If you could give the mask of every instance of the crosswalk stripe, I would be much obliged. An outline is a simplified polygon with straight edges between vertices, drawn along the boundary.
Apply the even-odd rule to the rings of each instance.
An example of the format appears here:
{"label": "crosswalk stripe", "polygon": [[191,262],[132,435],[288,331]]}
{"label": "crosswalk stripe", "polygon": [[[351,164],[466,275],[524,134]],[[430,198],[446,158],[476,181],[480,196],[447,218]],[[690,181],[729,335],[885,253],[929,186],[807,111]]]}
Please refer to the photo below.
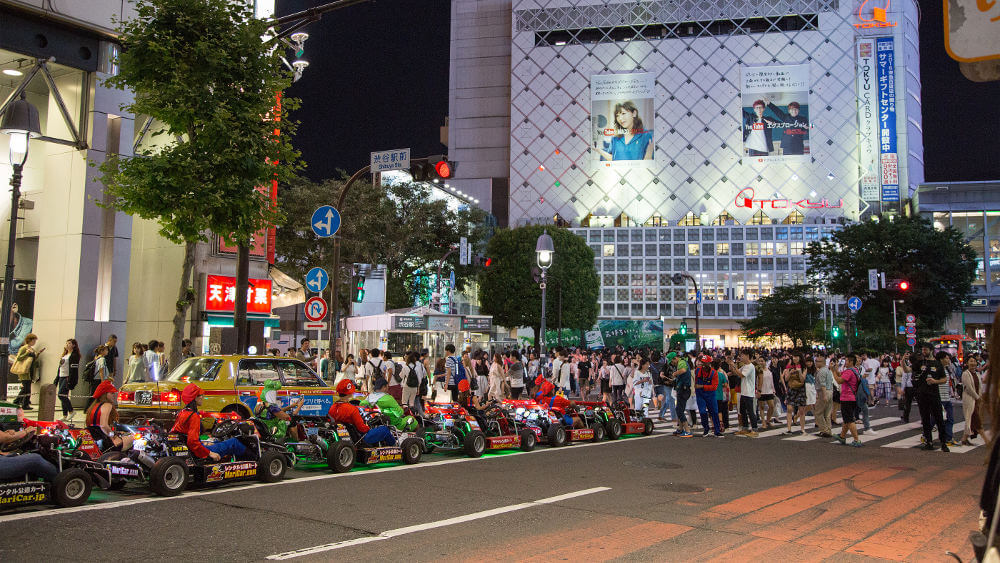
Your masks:
{"label": "crosswalk stripe", "polygon": [[[917,434],[898,441],[883,445],[882,447],[895,448],[912,448],[920,445],[920,440],[922,436],[922,433]],[[954,424],[952,433],[957,434],[959,431],[964,430],[965,422],[963,421]],[[916,424],[919,428],[920,423],[911,423]]]}
{"label": "crosswalk stripe", "polygon": [[[781,438],[787,441],[810,441],[822,438],[816,434],[806,434],[803,435]],[[870,425],[873,427],[882,426],[890,423],[894,421],[898,421],[899,419],[895,417],[888,417],[886,418],[878,419],[870,421]]]}

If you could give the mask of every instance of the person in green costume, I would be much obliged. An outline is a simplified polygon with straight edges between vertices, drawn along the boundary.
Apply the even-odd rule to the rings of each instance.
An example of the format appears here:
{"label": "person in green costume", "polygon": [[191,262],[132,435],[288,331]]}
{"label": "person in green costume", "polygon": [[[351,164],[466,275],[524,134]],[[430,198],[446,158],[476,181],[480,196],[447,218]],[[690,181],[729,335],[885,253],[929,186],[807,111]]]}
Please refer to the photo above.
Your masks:
{"label": "person in green costume", "polygon": [[368,407],[375,406],[384,414],[388,417],[390,424],[400,430],[407,431],[413,431],[416,427],[416,420],[411,416],[404,416],[404,411],[397,401],[387,391],[388,383],[386,379],[382,377],[377,377],[373,385],[374,391],[361,401],[359,405]]}
{"label": "person in green costume", "polygon": [[291,417],[288,413],[288,410],[297,415],[304,403],[304,398],[300,398],[297,402],[286,407],[282,407],[276,392],[282,388],[280,380],[273,379],[265,382],[261,390],[255,410],[255,414],[259,417],[270,430],[273,437],[278,440],[282,440],[290,433],[294,441],[299,441],[298,429],[294,426],[290,427]]}

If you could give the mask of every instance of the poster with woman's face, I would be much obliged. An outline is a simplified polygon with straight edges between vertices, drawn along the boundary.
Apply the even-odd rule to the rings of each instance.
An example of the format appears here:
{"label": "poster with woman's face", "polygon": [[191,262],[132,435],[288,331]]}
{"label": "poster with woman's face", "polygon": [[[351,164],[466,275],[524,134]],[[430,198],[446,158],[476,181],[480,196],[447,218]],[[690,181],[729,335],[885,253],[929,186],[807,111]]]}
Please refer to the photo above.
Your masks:
{"label": "poster with woman's face", "polygon": [[617,165],[634,166],[653,162],[655,146],[653,125],[654,113],[654,79],[652,73],[630,73],[626,74],[592,75],[591,79],[592,117],[593,136],[591,140],[594,160],[599,166],[612,166]]}

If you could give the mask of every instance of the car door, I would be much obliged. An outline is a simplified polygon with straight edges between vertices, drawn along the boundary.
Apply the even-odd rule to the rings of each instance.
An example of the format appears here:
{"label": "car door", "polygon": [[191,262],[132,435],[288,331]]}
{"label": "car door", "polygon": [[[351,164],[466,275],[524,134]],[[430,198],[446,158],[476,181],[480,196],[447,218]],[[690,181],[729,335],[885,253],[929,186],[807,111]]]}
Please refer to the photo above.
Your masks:
{"label": "car door", "polygon": [[239,360],[236,386],[239,401],[245,405],[252,414],[258,401],[260,391],[265,382],[272,380],[280,380],[280,374],[272,359],[268,358],[247,358]]}
{"label": "car door", "polygon": [[274,361],[281,373],[282,381],[282,403],[287,406],[303,398],[305,401],[298,414],[310,416],[325,416],[333,404],[335,391],[324,382],[321,377],[300,361],[292,359],[275,359]]}

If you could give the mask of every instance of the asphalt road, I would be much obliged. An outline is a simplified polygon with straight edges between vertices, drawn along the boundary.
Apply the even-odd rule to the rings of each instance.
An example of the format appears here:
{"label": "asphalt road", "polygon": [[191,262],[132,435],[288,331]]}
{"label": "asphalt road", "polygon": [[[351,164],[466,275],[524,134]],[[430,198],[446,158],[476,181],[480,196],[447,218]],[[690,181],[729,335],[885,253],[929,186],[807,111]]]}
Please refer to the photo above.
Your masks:
{"label": "asphalt road", "polygon": [[151,497],[139,488],[111,494],[98,491],[84,507],[0,513],[0,561],[155,560],[260,560],[280,556],[298,560],[568,560],[572,561],[817,560],[944,560],[946,549],[970,557],[966,535],[974,528],[986,450],[982,446],[963,453],[926,452],[906,447],[880,447],[917,434],[887,421],[893,411],[880,411],[872,418],[884,421],[863,448],[843,447],[821,439],[801,441],[778,435],[759,438],[674,438],[662,427],[652,436],[554,449],[541,445],[532,453],[489,454],[478,460],[450,454],[427,455],[419,465],[360,470],[336,476],[323,469],[290,471],[285,482],[267,485],[253,483],[189,492],[171,499]]}

